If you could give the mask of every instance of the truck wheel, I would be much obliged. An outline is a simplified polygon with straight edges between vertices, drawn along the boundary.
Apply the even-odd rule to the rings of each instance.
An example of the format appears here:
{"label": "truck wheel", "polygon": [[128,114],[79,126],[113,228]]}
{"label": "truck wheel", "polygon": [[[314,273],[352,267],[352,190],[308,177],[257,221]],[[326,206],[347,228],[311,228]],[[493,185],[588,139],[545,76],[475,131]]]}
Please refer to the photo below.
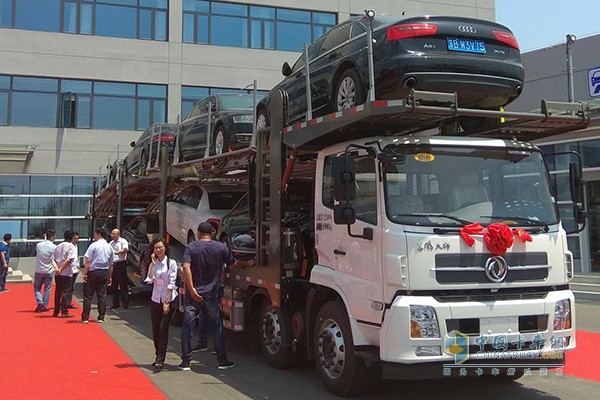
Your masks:
{"label": "truck wheel", "polygon": [[337,395],[344,396],[353,396],[361,393],[367,388],[368,380],[367,368],[363,360],[355,354],[351,329],[346,311],[342,304],[338,301],[329,301],[322,306],[317,317],[314,333],[314,353],[317,369],[320,377],[327,390]]}
{"label": "truck wheel", "polygon": [[293,350],[291,343],[291,326],[290,319],[283,310],[272,306],[269,302],[265,301],[262,307],[261,317],[259,329],[260,342],[263,355],[271,366],[282,369],[291,367],[297,364],[299,360],[298,353]]}

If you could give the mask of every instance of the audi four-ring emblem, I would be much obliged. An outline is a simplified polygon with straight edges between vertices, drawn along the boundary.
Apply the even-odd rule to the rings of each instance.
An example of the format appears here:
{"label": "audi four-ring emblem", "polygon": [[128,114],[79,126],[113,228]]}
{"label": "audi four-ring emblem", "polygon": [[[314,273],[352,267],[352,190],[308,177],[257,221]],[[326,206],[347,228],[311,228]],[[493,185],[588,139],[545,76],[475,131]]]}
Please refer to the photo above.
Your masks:
{"label": "audi four-ring emblem", "polygon": [[493,282],[496,283],[502,282],[506,277],[508,271],[508,267],[505,259],[499,256],[495,256],[487,259],[485,266],[485,272],[488,279]]}
{"label": "audi four-ring emblem", "polygon": [[461,24],[458,28],[460,32],[467,33],[473,33],[473,34],[477,32],[476,28],[472,26],[462,25]]}

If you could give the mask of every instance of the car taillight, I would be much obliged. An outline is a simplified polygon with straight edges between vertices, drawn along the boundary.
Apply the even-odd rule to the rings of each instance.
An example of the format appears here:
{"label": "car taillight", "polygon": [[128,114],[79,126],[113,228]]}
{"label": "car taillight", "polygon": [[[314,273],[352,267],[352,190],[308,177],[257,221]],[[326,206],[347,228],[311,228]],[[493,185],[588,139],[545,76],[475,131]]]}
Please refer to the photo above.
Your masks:
{"label": "car taillight", "polygon": [[509,32],[505,31],[493,31],[493,32],[495,36],[498,41],[506,44],[518,50],[520,50],[520,48],[517,40],[513,34]]}
{"label": "car taillight", "polygon": [[159,136],[160,138],[160,142],[164,143],[165,142],[173,142],[174,140],[174,135],[170,134],[163,134],[161,135],[155,135],[153,139],[154,143],[155,142],[159,141]]}
{"label": "car taillight", "polygon": [[393,41],[416,37],[421,36],[431,36],[436,34],[438,27],[436,24],[424,23],[414,23],[410,24],[402,24],[393,26],[387,29],[387,41]]}
{"label": "car taillight", "polygon": [[216,230],[218,231],[220,227],[221,222],[220,219],[216,218],[208,218],[207,221],[208,222],[212,224],[215,229]]}

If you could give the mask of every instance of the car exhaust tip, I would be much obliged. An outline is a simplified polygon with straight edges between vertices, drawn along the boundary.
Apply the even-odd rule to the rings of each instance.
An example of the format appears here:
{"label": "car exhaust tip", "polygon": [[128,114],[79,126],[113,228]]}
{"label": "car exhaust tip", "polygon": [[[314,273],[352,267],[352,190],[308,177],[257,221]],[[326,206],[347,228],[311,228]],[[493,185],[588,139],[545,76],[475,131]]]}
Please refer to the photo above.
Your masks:
{"label": "car exhaust tip", "polygon": [[403,88],[408,89],[410,89],[416,87],[417,82],[416,78],[412,77],[409,77],[405,79],[403,83]]}
{"label": "car exhaust tip", "polygon": [[523,89],[522,85],[517,85],[515,89],[515,93],[516,95],[520,95],[522,93]]}

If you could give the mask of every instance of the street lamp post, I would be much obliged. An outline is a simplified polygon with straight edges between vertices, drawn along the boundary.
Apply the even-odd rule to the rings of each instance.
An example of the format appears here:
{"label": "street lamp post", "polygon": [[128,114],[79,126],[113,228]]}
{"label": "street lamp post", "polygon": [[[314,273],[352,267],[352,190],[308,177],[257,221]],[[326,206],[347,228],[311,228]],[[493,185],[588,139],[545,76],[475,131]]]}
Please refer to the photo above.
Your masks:
{"label": "street lamp post", "polygon": [[574,102],[574,94],[573,73],[572,52],[571,48],[572,44],[574,44],[576,40],[576,36],[572,34],[566,34],[566,44],[567,66],[568,93],[568,102]]}

